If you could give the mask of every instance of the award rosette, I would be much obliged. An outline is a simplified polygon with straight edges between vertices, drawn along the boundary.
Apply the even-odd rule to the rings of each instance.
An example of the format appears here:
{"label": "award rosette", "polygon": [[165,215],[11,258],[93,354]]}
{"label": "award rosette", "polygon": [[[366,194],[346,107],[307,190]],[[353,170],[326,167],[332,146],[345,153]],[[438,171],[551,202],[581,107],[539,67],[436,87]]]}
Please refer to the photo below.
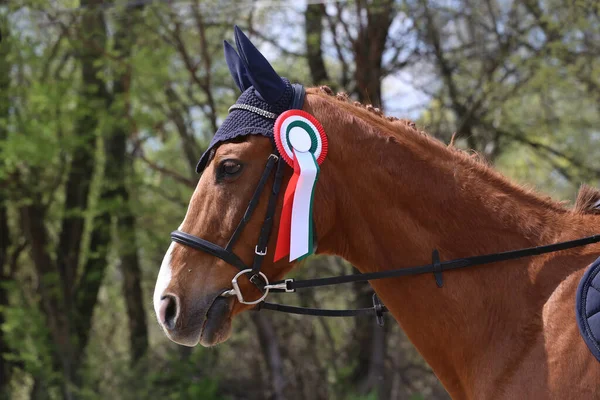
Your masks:
{"label": "award rosette", "polygon": [[324,160],[327,153],[328,142],[323,127],[313,116],[306,112],[294,109],[282,113],[275,122],[274,131],[274,136],[277,148],[282,157],[294,170],[285,192],[274,259],[277,261],[289,254],[289,261],[303,258],[313,253],[314,249],[313,239],[314,235],[313,220],[312,216],[314,191],[320,170],[319,166]]}

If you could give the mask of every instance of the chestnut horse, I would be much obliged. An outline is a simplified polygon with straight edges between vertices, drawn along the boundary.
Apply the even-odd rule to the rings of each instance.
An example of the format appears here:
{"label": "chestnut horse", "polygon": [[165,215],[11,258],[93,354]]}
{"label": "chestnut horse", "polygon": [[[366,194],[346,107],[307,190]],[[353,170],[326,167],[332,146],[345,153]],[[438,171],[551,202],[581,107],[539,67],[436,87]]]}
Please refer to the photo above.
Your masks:
{"label": "chestnut horse", "polygon": [[[583,190],[573,210],[514,184],[481,162],[416,130],[411,123],[384,117],[379,110],[349,103],[344,95],[334,96],[327,87],[308,89],[303,108],[321,122],[329,139],[329,151],[317,184],[314,201],[314,226],[318,236],[318,253],[342,256],[364,273],[429,263],[432,249],[438,249],[444,260],[525,248],[575,239],[599,232],[600,217],[591,213],[591,200],[598,200],[598,194],[590,189]],[[585,399],[599,397],[600,366],[580,336],[575,317],[575,292],[586,267],[600,255],[600,244],[538,256],[496,263],[484,268],[470,268],[445,272],[443,289],[438,288],[431,274],[373,281],[372,287],[454,399],[572,398]],[[170,339],[181,344],[211,346],[229,339],[233,317],[253,306],[239,303],[235,297],[222,297],[238,270],[217,257],[173,242],[167,251],[159,274],[154,299],[159,322]],[[267,137],[249,135],[217,145],[198,183],[180,230],[224,246],[239,222],[255,190],[273,145]],[[248,265],[251,261],[267,205],[268,194],[266,190],[233,250]],[[261,269],[271,281],[282,279],[297,263],[281,260],[275,264],[268,256]],[[260,291],[244,277],[239,282],[245,298],[260,298]],[[274,228],[276,232],[283,199],[279,197]],[[267,248],[275,249],[275,235],[271,235]],[[291,176],[291,168],[286,167],[285,184]]]}

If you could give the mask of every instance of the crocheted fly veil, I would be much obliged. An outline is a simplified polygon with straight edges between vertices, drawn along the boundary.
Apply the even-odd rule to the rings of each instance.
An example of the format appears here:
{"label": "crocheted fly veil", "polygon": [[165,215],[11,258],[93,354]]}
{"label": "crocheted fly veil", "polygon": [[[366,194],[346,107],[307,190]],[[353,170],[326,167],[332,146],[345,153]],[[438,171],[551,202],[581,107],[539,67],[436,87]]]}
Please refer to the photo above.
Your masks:
{"label": "crocheted fly veil", "polygon": [[223,142],[250,134],[266,136],[273,140],[273,132],[275,121],[280,114],[289,109],[302,107],[304,96],[304,88],[300,85],[293,85],[286,79],[280,77],[266,59],[236,25],[234,29],[237,52],[228,42],[224,40],[224,52],[226,61],[232,76],[239,89],[243,92],[234,105],[229,109],[230,113],[215,134],[206,151],[201,157],[196,169],[198,173],[202,172],[208,163],[211,150]]}
{"label": "crocheted fly veil", "polygon": [[[322,127],[315,118],[301,110],[304,102],[305,91],[302,85],[296,84],[292,85],[287,79],[280,77],[266,59],[236,25],[235,34],[237,51],[228,43],[224,41],[224,52],[227,64],[237,86],[243,92],[234,105],[230,107],[228,116],[215,134],[206,152],[202,155],[196,168],[197,172],[202,172],[208,163],[212,151],[221,143],[248,135],[260,135],[270,138],[273,144],[273,155],[279,171],[284,161],[295,171],[285,191],[274,260],[276,261],[289,254],[291,261],[313,254],[315,248],[314,231],[312,220],[312,209],[314,189],[319,173],[319,167],[327,152],[327,141]],[[269,204],[276,204],[273,200]],[[270,226],[266,231],[270,233]]]}

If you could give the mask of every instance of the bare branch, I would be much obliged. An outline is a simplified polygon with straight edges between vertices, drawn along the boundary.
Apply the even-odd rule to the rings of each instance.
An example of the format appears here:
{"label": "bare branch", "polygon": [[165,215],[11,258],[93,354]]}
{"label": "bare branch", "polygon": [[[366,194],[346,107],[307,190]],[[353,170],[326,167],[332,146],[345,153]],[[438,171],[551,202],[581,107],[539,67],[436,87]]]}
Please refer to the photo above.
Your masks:
{"label": "bare branch", "polygon": [[195,188],[196,182],[190,179],[183,176],[176,172],[158,165],[152,161],[145,157],[145,156],[141,150],[138,154],[138,158],[140,159],[153,170],[158,172],[173,179],[178,182],[183,184],[191,188]]}

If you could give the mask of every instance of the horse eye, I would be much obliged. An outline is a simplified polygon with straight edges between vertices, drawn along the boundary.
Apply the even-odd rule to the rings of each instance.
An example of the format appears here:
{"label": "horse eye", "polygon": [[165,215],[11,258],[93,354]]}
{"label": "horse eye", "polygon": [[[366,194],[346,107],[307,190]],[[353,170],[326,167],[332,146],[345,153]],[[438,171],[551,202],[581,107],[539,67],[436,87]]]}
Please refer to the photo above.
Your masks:
{"label": "horse eye", "polygon": [[218,170],[218,178],[232,177],[240,173],[242,169],[242,165],[240,162],[233,160],[225,160],[220,163]]}

